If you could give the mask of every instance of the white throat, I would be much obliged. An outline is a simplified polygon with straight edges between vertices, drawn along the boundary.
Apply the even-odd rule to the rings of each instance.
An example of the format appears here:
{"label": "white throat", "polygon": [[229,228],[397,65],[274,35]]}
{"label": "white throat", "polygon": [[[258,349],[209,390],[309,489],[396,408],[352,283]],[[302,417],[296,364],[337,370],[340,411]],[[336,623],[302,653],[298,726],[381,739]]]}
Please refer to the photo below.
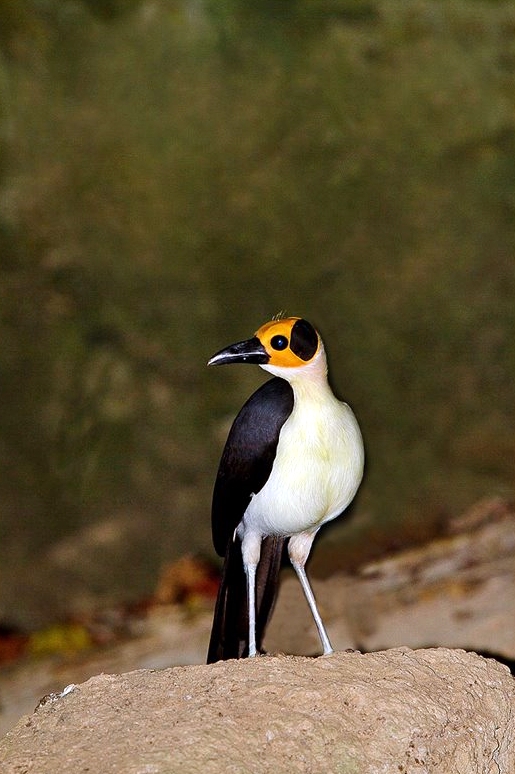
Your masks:
{"label": "white throat", "polygon": [[317,385],[318,390],[324,383],[327,384],[327,360],[324,347],[321,341],[320,346],[317,353],[310,363],[296,367],[282,367],[265,364],[261,364],[260,367],[275,376],[282,378],[290,383],[296,392],[296,386],[303,384]]}

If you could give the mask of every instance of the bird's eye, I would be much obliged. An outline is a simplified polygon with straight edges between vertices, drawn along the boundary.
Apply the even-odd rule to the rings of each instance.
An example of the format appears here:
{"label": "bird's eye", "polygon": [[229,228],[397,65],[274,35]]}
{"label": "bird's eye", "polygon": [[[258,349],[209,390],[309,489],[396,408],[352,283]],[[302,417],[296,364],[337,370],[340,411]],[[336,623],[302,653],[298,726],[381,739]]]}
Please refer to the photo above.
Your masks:
{"label": "bird's eye", "polygon": [[276,335],[271,338],[270,343],[273,349],[278,350],[285,350],[288,346],[288,340],[286,336],[280,335]]}

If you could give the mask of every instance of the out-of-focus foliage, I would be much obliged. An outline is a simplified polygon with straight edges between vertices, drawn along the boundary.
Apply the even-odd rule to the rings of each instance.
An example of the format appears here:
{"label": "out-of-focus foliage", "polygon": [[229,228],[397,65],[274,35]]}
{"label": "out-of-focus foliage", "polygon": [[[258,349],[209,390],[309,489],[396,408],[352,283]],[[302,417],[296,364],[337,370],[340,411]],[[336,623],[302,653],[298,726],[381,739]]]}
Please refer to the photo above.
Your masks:
{"label": "out-of-focus foliage", "polygon": [[306,316],[320,327],[328,347],[335,390],[352,404],[362,424],[368,451],[367,479],[357,504],[358,517],[388,534],[421,535],[449,512],[493,491],[510,492],[513,488],[515,167],[515,9],[511,2],[416,2],[188,0],[87,0],[0,1],[3,58],[0,62],[0,177],[0,456],[4,473],[0,482],[0,544],[12,566],[30,551],[113,513],[130,513],[143,524],[145,556],[131,559],[149,567],[175,553],[209,547],[209,496],[227,420],[261,379],[256,369],[236,368],[206,373],[205,360],[215,349],[246,336],[279,310]]}

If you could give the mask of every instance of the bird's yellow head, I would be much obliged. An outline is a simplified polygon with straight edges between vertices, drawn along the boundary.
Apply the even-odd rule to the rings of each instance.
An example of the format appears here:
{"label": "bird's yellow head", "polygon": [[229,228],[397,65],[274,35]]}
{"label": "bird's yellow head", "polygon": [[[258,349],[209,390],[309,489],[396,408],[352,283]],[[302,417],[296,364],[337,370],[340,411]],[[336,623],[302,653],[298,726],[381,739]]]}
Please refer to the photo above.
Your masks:
{"label": "bird's yellow head", "polygon": [[218,365],[238,362],[251,363],[279,368],[295,368],[304,366],[312,362],[322,346],[319,335],[313,326],[304,319],[296,317],[290,317],[282,319],[273,320],[261,326],[252,338],[229,346],[217,353],[208,361],[208,365]]}

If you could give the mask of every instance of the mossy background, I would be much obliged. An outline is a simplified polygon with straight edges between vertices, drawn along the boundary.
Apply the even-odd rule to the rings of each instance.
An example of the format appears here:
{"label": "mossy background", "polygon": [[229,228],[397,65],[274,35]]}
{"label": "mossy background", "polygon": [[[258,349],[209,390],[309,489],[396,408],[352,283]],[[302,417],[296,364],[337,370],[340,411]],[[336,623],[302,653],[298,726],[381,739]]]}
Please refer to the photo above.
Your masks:
{"label": "mossy background", "polygon": [[[318,569],[352,566],[360,555],[403,545],[437,533],[447,519],[485,495],[514,495],[515,235],[515,9],[512,2],[309,0],[0,0],[0,463],[0,564],[3,575],[0,617],[35,620],[30,599],[43,617],[61,613],[67,604],[148,593],[162,563],[189,551],[210,554],[210,491],[228,424],[246,397],[267,376],[256,368],[205,369],[206,359],[222,346],[248,336],[278,311],[305,316],[319,327],[326,341],[335,391],[355,408],[367,444],[367,474],[349,524],[343,520],[320,539]],[[79,549],[57,576],[50,569],[56,548],[90,534],[100,528],[94,569],[81,567]]]}

